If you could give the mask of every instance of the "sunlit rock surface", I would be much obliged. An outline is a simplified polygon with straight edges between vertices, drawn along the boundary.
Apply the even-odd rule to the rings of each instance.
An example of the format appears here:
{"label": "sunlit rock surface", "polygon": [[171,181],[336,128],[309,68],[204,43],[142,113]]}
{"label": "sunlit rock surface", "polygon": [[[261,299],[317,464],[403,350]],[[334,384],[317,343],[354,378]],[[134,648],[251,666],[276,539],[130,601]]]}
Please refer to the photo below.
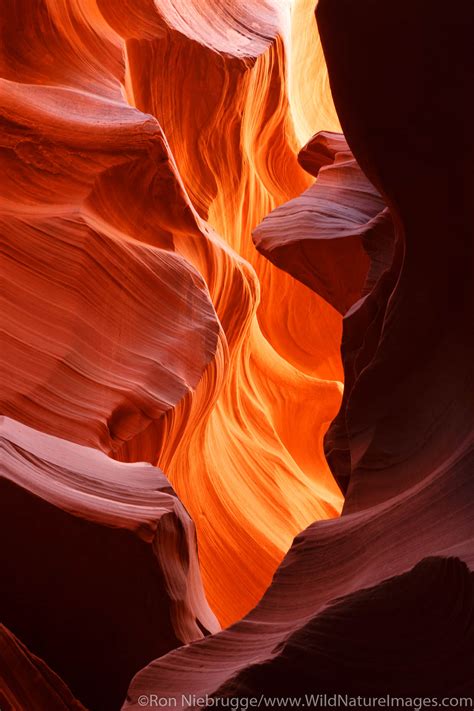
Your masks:
{"label": "sunlit rock surface", "polygon": [[[328,471],[319,442],[339,405],[341,371],[339,357],[340,319],[336,311],[314,293],[296,283],[257,254],[250,233],[271,208],[302,191],[312,180],[297,162],[298,141],[289,98],[290,86],[312,97],[301,73],[296,74],[295,63],[304,61],[293,56],[291,32],[308,7],[277,3],[240,3],[230,11],[217,3],[166,3],[126,6],[100,4],[105,17],[126,42],[128,100],[140,110],[156,116],[166,135],[191,202],[221,238],[182,235],[174,241],[177,249],[200,271],[206,281],[222,327],[222,349],[192,398],[167,416],[167,429],[158,460],[197,523],[204,582],[210,603],[224,625],[237,619],[258,600],[295,533],[313,520],[338,514],[341,495]],[[307,120],[317,129],[323,117],[311,97]],[[317,43],[307,59],[322,64]],[[319,103],[330,113],[331,101],[327,90]],[[332,108],[331,125],[339,126]],[[307,31],[315,33],[312,17]]]}
{"label": "sunlit rock surface", "polygon": [[[345,376],[344,401],[326,437],[326,451],[333,473],[347,495],[341,518],[315,523],[298,536],[259,605],[240,622],[217,635],[166,655],[140,672],[132,682],[125,709],[134,709],[137,695],[148,688],[180,701],[183,692],[221,697],[289,696],[320,692],[368,695],[452,696],[473,695],[474,630],[473,626],[474,502],[472,471],[474,459],[472,231],[469,206],[473,188],[471,167],[474,150],[469,113],[470,82],[474,71],[470,35],[474,14],[471,3],[459,2],[452,15],[423,1],[387,3],[320,0],[318,17],[335,99],[351,151],[374,186],[371,196],[382,195],[394,222],[390,232],[371,242],[366,252],[370,262],[361,295],[345,312],[342,348]],[[277,225],[292,209],[307,205],[315,224],[323,226],[318,211],[328,183],[322,180],[307,197],[275,211],[256,231],[256,238],[291,239]],[[436,149],[449,121],[460,141],[457,163]],[[336,239],[336,224],[345,230],[359,204],[354,201],[341,224],[341,202],[334,200],[325,221]],[[355,183],[343,179],[337,188],[343,193]],[[334,245],[326,238],[325,249],[328,265]],[[321,274],[314,272],[314,288],[321,291]],[[292,262],[284,267],[302,277]],[[386,227],[388,215],[377,197]],[[293,226],[301,234],[301,219],[295,219]],[[340,294],[335,284],[330,296]],[[365,232],[362,220],[356,232]],[[315,241],[325,236],[315,231]]]}
{"label": "sunlit rock surface", "polygon": [[[258,601],[296,533],[314,520],[338,515],[343,498],[323,456],[323,438],[340,405],[342,370],[339,353],[341,317],[329,303],[257,254],[250,233],[271,209],[302,192],[314,179],[297,163],[297,150],[319,128],[339,129],[312,11],[308,2],[243,2],[228,10],[222,4],[194,2],[130,3],[42,0],[32,6],[26,1],[9,3],[1,66],[3,131],[2,169],[6,177],[1,206],[6,284],[1,398],[4,414],[41,431],[104,451],[117,460],[153,462],[164,470],[197,526],[202,576],[209,602],[224,626],[238,619]],[[314,75],[318,97],[304,76]]]}
{"label": "sunlit rock surface", "polygon": [[3,431],[1,470],[2,572],[10,583],[2,594],[3,695],[9,705],[38,708],[139,709],[150,694],[184,705],[183,696],[292,696],[316,692],[418,696],[474,694],[473,566],[474,547],[472,467],[474,431],[472,201],[472,3],[460,0],[450,9],[427,1],[319,0],[317,26],[310,0],[258,0],[227,3],[208,0],[8,0],[3,17],[0,61],[2,293],[0,397]]}

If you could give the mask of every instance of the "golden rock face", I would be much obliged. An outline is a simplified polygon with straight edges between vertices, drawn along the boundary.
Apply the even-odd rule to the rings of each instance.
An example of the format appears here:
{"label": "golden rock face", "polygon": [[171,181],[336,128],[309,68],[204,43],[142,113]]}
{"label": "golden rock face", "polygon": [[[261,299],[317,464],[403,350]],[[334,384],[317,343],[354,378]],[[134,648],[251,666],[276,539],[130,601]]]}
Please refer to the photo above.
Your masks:
{"label": "golden rock face", "polygon": [[[175,246],[204,276],[222,328],[219,355],[207,372],[191,401],[171,414],[159,461],[196,522],[205,588],[211,605],[224,625],[238,619],[258,601],[295,534],[315,519],[336,515],[343,503],[322,454],[322,437],[339,406],[342,376],[339,355],[341,321],[339,315],[320,297],[274,267],[257,253],[250,234],[271,209],[303,191],[313,180],[296,161],[300,135],[316,132],[329,113],[332,127],[338,126],[324,74],[324,65],[319,45],[298,30],[308,12],[307,4],[288,7],[245,3],[246,11],[255,13],[251,24],[256,34],[245,35],[240,24],[225,26],[218,7],[209,2],[204,18],[197,12],[191,33],[189,3],[185,29],[175,14],[171,27],[169,3],[159,7],[167,21],[153,39],[131,39],[126,43],[132,96],[136,107],[157,117],[164,131],[192,204],[207,224],[195,238],[182,231],[174,240]],[[315,75],[321,97],[315,100],[309,77]],[[312,46],[314,55],[298,49],[298,40]],[[180,81],[168,81],[180,71]],[[310,35],[315,33],[315,22],[310,23]],[[210,236],[207,225],[218,233]]]}
{"label": "golden rock face", "polygon": [[257,707],[314,706],[305,695],[343,693],[356,697],[474,697],[474,488],[472,178],[472,101],[474,4],[469,0],[449,4],[418,0],[318,0],[315,23],[313,0],[4,0],[0,20],[0,578],[0,707],[22,711],[135,711],[144,707],[219,706],[208,699],[257,699]]}
{"label": "golden rock face", "polygon": [[[314,180],[297,162],[297,153],[306,140],[320,128],[339,129],[310,2],[258,2],[128,2],[43,0],[30,8],[27,2],[13,4],[10,19],[16,43],[5,34],[2,85],[6,141],[2,159],[7,181],[2,204],[11,317],[6,319],[2,398],[4,413],[37,430],[100,449],[121,461],[150,461],[162,467],[196,524],[203,581],[209,603],[224,626],[240,618],[257,603],[296,533],[315,520],[338,515],[343,500],[324,459],[321,440],[341,400],[340,315],[322,298],[262,257],[253,244],[252,231],[272,209],[303,192]],[[20,19],[30,11],[30,23]]]}

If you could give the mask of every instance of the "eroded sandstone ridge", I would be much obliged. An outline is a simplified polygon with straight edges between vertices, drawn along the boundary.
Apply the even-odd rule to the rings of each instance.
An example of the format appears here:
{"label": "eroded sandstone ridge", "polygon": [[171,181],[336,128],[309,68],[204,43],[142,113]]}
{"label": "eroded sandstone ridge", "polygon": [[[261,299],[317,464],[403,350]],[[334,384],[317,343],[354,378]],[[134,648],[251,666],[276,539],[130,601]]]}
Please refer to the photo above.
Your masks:
{"label": "eroded sandstone ridge", "polygon": [[0,362],[2,579],[0,647],[0,707],[22,711],[139,709],[150,693],[182,707],[184,696],[300,696],[306,693],[449,695],[474,693],[474,524],[473,460],[474,402],[472,179],[473,148],[470,90],[474,68],[471,46],[474,10],[469,0],[458,0],[449,9],[427,0],[320,0],[315,23],[314,0],[5,0],[0,34],[0,113],[2,301]]}

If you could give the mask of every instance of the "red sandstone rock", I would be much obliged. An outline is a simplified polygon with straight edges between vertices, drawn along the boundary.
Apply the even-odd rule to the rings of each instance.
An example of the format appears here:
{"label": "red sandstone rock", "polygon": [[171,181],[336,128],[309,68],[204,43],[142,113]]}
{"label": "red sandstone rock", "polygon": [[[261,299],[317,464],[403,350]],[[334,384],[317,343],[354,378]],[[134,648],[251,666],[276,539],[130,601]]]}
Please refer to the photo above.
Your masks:
{"label": "red sandstone rock", "polygon": [[48,711],[85,711],[85,707],[80,704],[72,695],[64,683],[41,659],[30,653],[26,647],[4,626],[0,624],[0,698],[1,708],[5,711],[48,709]]}
{"label": "red sandstone rock", "polygon": [[[314,89],[313,104],[328,105],[319,76],[298,78],[292,48],[307,1],[238,3],[229,10],[220,3],[172,0],[134,2],[18,0],[7,6],[2,57],[2,219],[6,275],[2,385],[3,411],[34,427],[6,422],[3,448],[2,515],[6,588],[2,613],[11,630],[63,677],[79,700],[102,711],[119,707],[135,671],[123,709],[138,708],[139,694],[183,700],[183,696],[299,695],[307,691],[365,694],[472,695],[474,559],[472,257],[472,3],[461,0],[449,8],[423,0],[319,0],[318,15],[335,99],[351,155],[341,134],[320,134],[300,154],[300,162],[318,181],[299,199],[311,181],[296,162],[296,149],[325,124],[307,125],[294,101]],[[157,468],[107,459],[160,461],[192,512],[202,537],[201,562],[209,595],[225,622],[233,621],[257,601],[294,533],[310,522],[337,513],[341,499],[321,453],[323,435],[339,404],[339,316],[321,294],[343,313],[344,399],[325,439],[328,462],[346,498],[341,518],[315,522],[299,534],[258,606],[228,629],[174,649],[218,627],[199,586],[191,523]],[[27,693],[35,678],[51,678],[29,655],[19,674]],[[269,257],[305,284],[275,268],[252,248],[250,232],[275,207],[255,236]]]}
{"label": "red sandstone rock", "polygon": [[76,697],[90,709],[101,711],[118,708],[131,677],[143,664],[179,644],[188,642],[219,627],[204,598],[197,559],[194,527],[163,474],[156,468],[145,464],[126,464],[115,462],[98,451],[49,436],[5,418],[1,426],[1,538],[11,544],[2,547],[0,567],[5,585],[1,595],[2,621],[35,653],[62,677]]}
{"label": "red sandstone rock", "polygon": [[252,233],[258,250],[277,266],[286,271],[318,293],[343,314],[373,287],[382,266],[374,258],[369,271],[369,256],[380,253],[378,246],[381,240],[393,241],[393,228],[390,215],[382,198],[360,169],[341,134],[321,133],[316,135],[300,153],[299,159],[302,165],[317,178],[316,182],[300,196],[272,211]]}
{"label": "red sandstone rock", "polygon": [[[219,634],[159,659],[134,677],[124,709],[135,709],[137,695],[147,689],[181,700],[181,693],[223,696],[296,695],[317,691],[369,695],[454,696],[474,694],[472,671],[474,648],[472,617],[474,549],[474,493],[472,475],[474,460],[474,379],[472,239],[471,217],[473,140],[470,84],[474,71],[471,41],[474,13],[471,2],[458,2],[452,10],[420,0],[392,3],[319,0],[318,15],[336,105],[352,153],[389,208],[395,225],[395,248],[385,240],[372,244],[373,281],[369,293],[345,315],[343,342],[346,390],[342,408],[326,439],[331,468],[347,495],[341,519],[313,524],[297,538],[262,601],[245,619]],[[439,146],[448,126],[458,140],[455,159]]]}

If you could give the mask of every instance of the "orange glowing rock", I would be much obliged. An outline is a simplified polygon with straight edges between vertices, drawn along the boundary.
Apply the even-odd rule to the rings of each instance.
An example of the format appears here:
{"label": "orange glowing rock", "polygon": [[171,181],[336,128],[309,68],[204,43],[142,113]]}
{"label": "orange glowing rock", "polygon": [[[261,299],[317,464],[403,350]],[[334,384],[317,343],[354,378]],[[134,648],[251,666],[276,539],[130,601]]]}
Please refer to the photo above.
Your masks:
{"label": "orange glowing rock", "polygon": [[[156,122],[121,104],[94,99],[75,91],[2,82],[3,115],[9,126],[2,139],[10,147],[2,153],[2,168],[8,179],[2,202],[0,223],[6,286],[4,294],[1,412],[50,433],[115,454],[130,441],[146,438],[146,430],[196,386],[217,345],[218,323],[204,283],[192,266],[167,247],[166,214],[162,220],[163,236],[155,231],[155,244],[138,241],[117,214],[107,221],[106,207],[112,211],[114,203],[110,194],[108,205],[98,204],[103,180],[117,178],[117,203],[120,198],[120,181],[125,171],[131,178],[141,157],[146,179],[147,160],[167,160],[162,135]],[[168,180],[172,181],[172,169],[168,166]]]}
{"label": "orange glowing rock", "polygon": [[[262,599],[246,617],[220,633],[169,654],[145,667],[133,680],[123,710],[136,711],[138,695],[152,688],[157,695],[175,699],[178,710],[186,708],[186,699],[209,696],[208,707],[256,699],[255,704],[306,703],[337,706],[337,695],[347,695],[357,709],[376,696],[432,697],[457,698],[474,694],[474,491],[472,474],[474,463],[474,374],[472,198],[472,98],[474,5],[468,0],[460,0],[451,12],[442,4],[411,0],[381,3],[374,0],[320,0],[317,13],[336,103],[347,140],[366,178],[354,164],[339,186],[339,199],[327,201],[328,214],[315,210],[329,183],[316,184],[307,205],[316,215],[313,224],[346,230],[360,205],[355,190],[346,204],[343,200],[362,179],[364,196],[376,201],[382,228],[372,242],[364,227],[366,219],[351,223],[361,236],[371,262],[364,295],[351,305],[344,318],[342,349],[345,374],[344,402],[325,439],[330,467],[347,496],[340,518],[316,522],[298,535]],[[288,217],[284,207],[267,220],[269,244],[286,236],[278,229],[278,215]],[[439,148],[448,124],[456,139],[456,156]],[[330,239],[322,240],[321,249],[331,254]],[[314,273],[314,286],[321,289],[321,274]],[[381,194],[389,207],[391,219],[380,202]],[[330,284],[332,296],[342,294]]]}
{"label": "orange glowing rock", "polygon": [[[315,293],[272,265],[255,250],[250,233],[271,209],[303,192],[313,180],[297,161],[298,148],[320,127],[339,128],[327,83],[320,46],[313,27],[302,33],[311,12],[309,3],[241,3],[227,14],[214,2],[111,2],[107,0],[40,0],[29,14],[27,1],[12,6],[7,23],[9,33],[0,59],[3,131],[1,159],[5,185],[0,204],[6,281],[1,401],[4,413],[31,427],[69,441],[97,448],[119,461],[152,461],[164,470],[196,523],[203,580],[210,604],[224,625],[238,619],[258,601],[296,533],[316,520],[338,515],[343,498],[323,455],[323,438],[341,403],[340,314]],[[308,70],[322,79],[315,100],[301,75]],[[291,41],[294,34],[304,33],[304,52]]]}
{"label": "orange glowing rock", "polygon": [[313,520],[338,514],[342,500],[322,454],[322,438],[339,405],[341,394],[341,368],[338,349],[342,319],[323,299],[274,267],[256,252],[250,234],[270,209],[303,191],[312,180],[297,162],[298,136],[317,129],[322,116],[315,104],[325,105],[324,116],[331,116],[331,127],[339,128],[327,86],[321,85],[321,99],[311,103],[305,123],[293,121],[291,102],[306,91],[299,71],[308,60],[313,68],[321,64],[320,47],[306,59],[292,55],[290,35],[310,10],[305,2],[290,12],[290,6],[242,3],[236,10],[238,23],[232,14],[223,16],[215,3],[147,3],[120,6],[102,0],[99,7],[113,29],[126,40],[126,90],[129,103],[157,118],[163,128],[187,192],[197,212],[198,229],[181,230],[173,239],[175,248],[198,269],[207,284],[222,328],[218,354],[194,393],[166,416],[158,459],[197,524],[204,583],[211,605],[225,625],[238,618],[259,599],[294,535]]}
{"label": "orange glowing rock", "polygon": [[[2,533],[2,571],[11,582],[2,594],[1,660],[10,666],[1,676],[0,704],[53,709],[138,710],[142,694],[183,702],[183,694],[291,697],[308,691],[387,692],[388,686],[408,696],[474,692],[472,432],[472,130],[467,100],[472,85],[472,2],[460,0],[453,9],[423,0],[319,0],[320,39],[310,0],[13,0],[4,7],[0,32],[0,211],[2,286],[0,365]],[[456,139],[457,161],[439,150],[447,126]],[[323,46],[345,138],[333,104]]]}

